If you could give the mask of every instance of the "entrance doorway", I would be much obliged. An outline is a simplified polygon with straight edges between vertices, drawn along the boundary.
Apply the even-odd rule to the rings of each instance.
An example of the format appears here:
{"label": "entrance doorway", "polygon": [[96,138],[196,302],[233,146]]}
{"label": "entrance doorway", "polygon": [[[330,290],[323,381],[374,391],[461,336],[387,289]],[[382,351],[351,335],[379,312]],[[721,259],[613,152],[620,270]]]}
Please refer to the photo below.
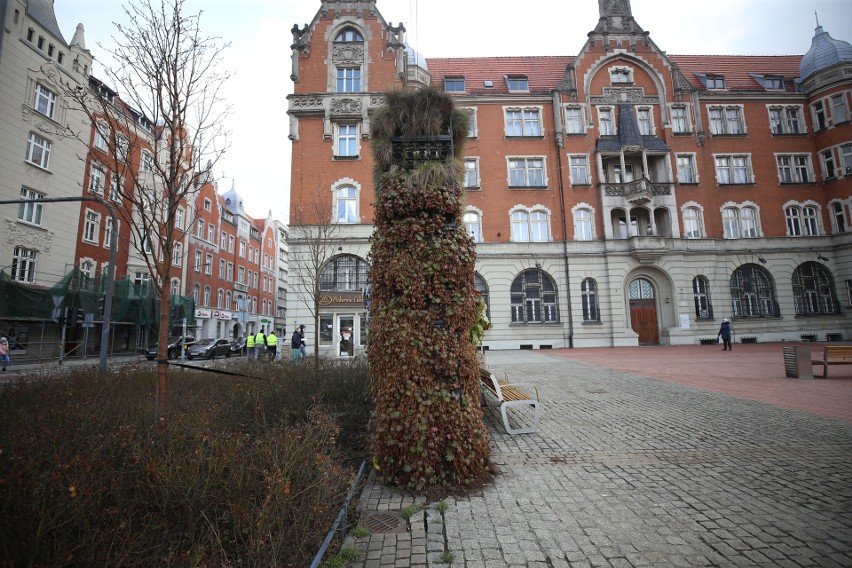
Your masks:
{"label": "entrance doorway", "polygon": [[629,290],[629,296],[631,327],[638,335],[638,342],[640,345],[659,344],[659,332],[654,288],[652,283],[644,278],[637,278],[630,283]]}
{"label": "entrance doorway", "polygon": [[338,331],[336,353],[341,357],[350,357],[354,355],[354,347],[356,340],[354,330],[354,314],[337,315],[337,324],[336,328]]}

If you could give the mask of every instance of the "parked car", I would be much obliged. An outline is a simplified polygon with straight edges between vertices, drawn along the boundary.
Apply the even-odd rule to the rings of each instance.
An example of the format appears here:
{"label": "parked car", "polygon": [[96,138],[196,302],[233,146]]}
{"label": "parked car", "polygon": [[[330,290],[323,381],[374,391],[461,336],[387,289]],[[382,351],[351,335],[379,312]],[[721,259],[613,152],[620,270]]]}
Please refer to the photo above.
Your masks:
{"label": "parked car", "polygon": [[185,352],[188,359],[201,358],[212,359],[218,356],[222,355],[227,358],[231,356],[231,343],[226,339],[207,338],[209,339],[202,339],[196,342]]}
{"label": "parked car", "polygon": [[[196,342],[195,338],[191,336],[187,336],[184,338],[181,336],[170,336],[168,339],[168,350],[167,357],[170,359],[178,358],[180,355],[180,348],[181,340],[183,340],[184,351],[185,350]],[[157,356],[158,342],[151,346],[146,350],[145,355],[148,360],[155,360]]]}
{"label": "parked car", "polygon": [[235,356],[242,356],[246,355],[246,338],[234,339],[236,340],[231,341],[231,354]]}

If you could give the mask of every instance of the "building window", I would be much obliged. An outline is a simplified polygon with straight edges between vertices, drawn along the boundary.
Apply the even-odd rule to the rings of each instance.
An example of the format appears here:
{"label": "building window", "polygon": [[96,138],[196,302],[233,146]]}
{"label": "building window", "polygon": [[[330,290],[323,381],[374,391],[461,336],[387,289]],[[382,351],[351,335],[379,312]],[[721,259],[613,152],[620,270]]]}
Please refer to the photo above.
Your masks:
{"label": "building window", "polygon": [[468,232],[476,243],[481,242],[481,219],[479,213],[472,211],[466,211],[463,216],[463,222]]}
{"label": "building window", "polygon": [[122,135],[118,134],[115,139],[116,143],[116,152],[117,158],[123,162],[128,162],[130,155],[130,142],[127,137]]}
{"label": "building window", "polygon": [[235,244],[235,238],[233,235],[229,235],[228,238],[228,250],[229,254],[234,252]]}
{"label": "building window", "polygon": [[122,193],[124,186],[124,178],[116,173],[112,175],[110,186],[110,192],[109,199],[115,202],[120,202],[122,198]]}
{"label": "building window", "polygon": [[565,111],[565,122],[566,132],[569,134],[585,134],[585,131],[582,108],[578,107],[567,107]]}
{"label": "building window", "polygon": [[348,42],[363,42],[363,36],[356,30],[352,28],[346,28],[339,33],[336,37],[334,41],[337,43]]}
{"label": "building window", "polygon": [[763,85],[766,90],[784,90],[784,82],[783,77],[775,76],[765,76],[762,81]]}
{"label": "building window", "polygon": [[616,131],[613,116],[613,110],[609,107],[601,107],[598,109],[599,123],[600,135],[604,136],[607,135],[615,135]]}
{"label": "building window", "polygon": [[116,227],[113,226],[113,219],[109,217],[105,219],[104,248],[111,248],[112,246],[113,238],[117,238],[118,234],[118,226],[120,226],[120,221],[116,220]]}
{"label": "building window", "polygon": [[22,188],[20,194],[21,199],[33,201],[25,203],[19,203],[17,220],[33,225],[41,226],[42,219],[43,205],[39,201],[43,199],[44,195],[26,188]]}
{"label": "building window", "polygon": [[743,110],[741,106],[730,106],[726,107],[709,107],[710,130],[712,135],[740,135],[745,134],[745,130],[743,116]]}
{"label": "building window", "polygon": [[507,86],[509,92],[529,92],[529,82],[527,76],[516,76],[514,77],[510,76],[506,78]]}
{"label": "building window", "polygon": [[571,185],[588,185],[591,183],[587,156],[579,155],[569,156],[570,170]]}
{"label": "building window", "polygon": [[368,263],[355,255],[341,255],[330,260],[322,269],[320,280],[320,290],[325,291],[355,291],[364,290],[367,284]]}
{"label": "building window", "polygon": [[146,151],[142,151],[141,155],[140,164],[140,170],[143,172],[153,172],[153,156],[150,152]]}
{"label": "building window", "polygon": [[175,209],[175,228],[183,231],[184,225],[184,210],[181,206]]}
{"label": "building window", "polygon": [[474,273],[474,289],[478,292],[486,307],[486,315],[490,320],[490,301],[489,290],[486,280],[478,273]]}
{"label": "building window", "polygon": [[810,157],[807,153],[800,155],[776,155],[779,179],[782,184],[807,183],[811,181],[812,177],[810,173]]}
{"label": "building window", "polygon": [[480,188],[479,170],[478,166],[479,162],[477,158],[468,158],[464,160],[464,173],[463,186],[468,189]]}
{"label": "building window", "polygon": [[194,271],[198,273],[202,272],[201,271],[202,263],[202,258],[203,254],[201,251],[197,250],[196,252],[195,250],[194,267]]}
{"label": "building window", "polygon": [[532,211],[519,210],[513,212],[511,216],[512,226],[512,242],[547,242],[549,233],[548,228],[548,217],[546,212],[538,210]]}
{"label": "building window", "polygon": [[349,185],[339,186],[335,191],[335,201],[336,215],[335,222],[345,224],[358,223],[358,193],[356,187]]}
{"label": "building window", "polygon": [[755,238],[759,236],[756,210],[752,207],[746,206],[744,207],[727,207],[722,211],[724,234],[724,238],[728,239],[749,238]]}
{"label": "building window", "polygon": [[707,89],[719,90],[723,90],[726,88],[724,76],[705,76],[705,84]]}
{"label": "building window", "polygon": [[182,260],[182,243],[178,242],[174,243],[172,255],[172,266],[181,266]]}
{"label": "building window", "polygon": [[218,278],[223,279],[225,278],[225,267],[226,263],[225,260],[221,259],[219,261],[219,265]]}
{"label": "building window", "polygon": [[356,93],[361,92],[361,68],[337,68],[337,92],[342,93]]}
{"label": "building window", "polygon": [[207,241],[211,243],[215,243],[215,226],[212,224],[208,223],[207,228]]}
{"label": "building window", "polygon": [[846,144],[840,147],[841,158],[842,166],[845,167],[844,172],[846,176],[852,176],[852,144]]}
{"label": "building window", "polygon": [[824,179],[832,179],[838,176],[837,174],[834,157],[832,150],[824,150],[820,155]]}
{"label": "building window", "polygon": [[629,68],[616,67],[610,69],[611,84],[628,84],[633,82],[632,77],[632,70]]}
{"label": "building window", "polygon": [[593,239],[592,222],[592,213],[590,209],[580,208],[573,211],[574,227],[574,239],[578,241],[589,241]]}
{"label": "building window", "polygon": [[558,323],[559,319],[557,299],[557,291],[554,281],[540,269],[527,269],[513,281],[510,291],[511,301],[512,323],[516,324],[547,323]]}
{"label": "building window", "polygon": [[206,306],[210,306],[211,294],[211,290],[210,286],[205,286],[204,291],[203,301],[202,305]]}
{"label": "building window", "polygon": [[747,264],[736,268],[730,280],[730,290],[733,316],[743,318],[776,317],[780,314],[773,283],[771,277],[766,270],[756,264]]}
{"label": "building window", "polygon": [[109,128],[105,123],[97,122],[94,134],[94,147],[100,150],[106,152],[108,148]]}
{"label": "building window", "polygon": [[52,146],[51,142],[33,132],[29,132],[26,159],[28,162],[44,169],[48,169],[50,152]]}
{"label": "building window", "polygon": [[86,276],[90,278],[94,276],[94,266],[95,268],[94,262],[90,259],[83,259],[80,263],[80,271]]}
{"label": "building window", "polygon": [[477,110],[474,108],[467,108],[468,116],[469,121],[468,124],[468,132],[467,136],[470,138],[476,138],[478,133],[477,122]]}
{"label": "building window", "polygon": [[338,124],[336,127],[336,133],[337,141],[335,145],[336,157],[358,157],[358,126],[355,124]]}
{"label": "building window", "polygon": [[831,104],[832,124],[836,125],[849,120],[848,110],[846,102],[846,93],[839,93],[831,97]]}
{"label": "building window", "polygon": [[653,120],[651,108],[639,108],[637,111],[637,118],[640,135],[645,136],[649,136],[653,135]]}
{"label": "building window", "polygon": [[675,133],[687,133],[691,132],[691,127],[686,107],[680,106],[671,108],[672,130]]}
{"label": "building window", "polygon": [[802,132],[801,125],[801,109],[798,107],[770,107],[769,112],[771,133],[776,135],[791,134],[798,134]]}
{"label": "building window", "polygon": [[211,254],[206,254],[205,258],[205,262],[204,273],[207,275],[212,275],[213,257]]}
{"label": "building window", "polygon": [[52,119],[54,116],[56,101],[56,94],[46,88],[40,84],[36,84],[33,105],[36,111],[45,116]]}
{"label": "building window", "polygon": [[193,288],[193,300],[196,306],[197,305],[201,305],[200,302],[200,286],[199,284],[195,284]]}
{"label": "building window", "polygon": [[837,299],[831,275],[825,267],[815,262],[806,262],[796,268],[793,274],[792,283],[796,315],[832,315],[841,313],[840,304]]}
{"label": "building window", "polygon": [[817,101],[812,105],[812,109],[814,117],[814,123],[816,126],[815,130],[823,130],[827,128],[827,123],[825,109],[822,101]]}
{"label": "building window", "polygon": [[224,308],[224,293],[223,289],[219,288],[217,292],[217,307],[220,308]]}
{"label": "building window", "polygon": [[195,236],[199,239],[203,239],[204,233],[204,228],[205,224],[203,219],[198,219],[196,225]]}
{"label": "building window", "polygon": [[234,267],[233,263],[228,262],[227,264],[226,277],[227,281],[232,282],[234,281]]}
{"label": "building window", "polygon": [[241,239],[239,243],[239,249],[238,256],[241,258],[246,258],[247,242]]}
{"label": "building window", "polygon": [[205,198],[203,202],[203,207],[205,211],[211,211],[212,209],[212,203],[210,199]]}
{"label": "building window", "polygon": [[444,77],[444,88],[445,92],[452,93],[465,93],[465,81],[464,77]]}
{"label": "building window", "polygon": [[785,215],[787,227],[787,235],[792,237],[807,236],[816,236],[820,234],[818,221],[819,213],[816,207],[812,206],[802,206],[793,205],[785,208]]}
{"label": "building window", "polygon": [[541,123],[540,110],[536,108],[529,108],[525,109],[505,109],[506,137],[535,137],[542,136],[542,128]]}
{"label": "building window", "polygon": [[91,210],[86,210],[85,215],[84,225],[82,239],[85,242],[93,244],[98,244],[100,218],[99,214]]}
{"label": "building window", "polygon": [[18,246],[13,248],[13,255],[11,269],[11,279],[20,282],[27,282],[31,283],[35,281],[35,277],[37,261],[37,251]]}
{"label": "building window", "polygon": [[697,173],[696,175],[695,154],[677,154],[677,159],[678,181],[682,184],[693,184],[698,183]]}
{"label": "building window", "polygon": [[710,301],[709,288],[709,282],[707,278],[699,275],[693,278],[692,284],[695,309],[695,315],[697,319],[713,319],[713,314],[712,305]]}
{"label": "building window", "polygon": [[582,305],[584,322],[600,322],[600,317],[597,292],[597,284],[595,280],[591,278],[585,278],[581,284]]}
{"label": "building window", "polygon": [[701,218],[701,212],[698,207],[685,207],[682,212],[684,224],[684,236],[689,239],[703,238],[703,232]]}
{"label": "building window", "polygon": [[509,174],[509,187],[514,188],[539,187],[545,187],[544,168],[544,160],[541,158],[511,158],[508,160]]}
{"label": "building window", "polygon": [[721,185],[747,184],[752,182],[749,156],[745,155],[717,155],[715,158],[717,182]]}
{"label": "building window", "polygon": [[837,201],[831,203],[832,220],[834,229],[836,234],[846,232],[847,223],[846,216],[843,204]]}

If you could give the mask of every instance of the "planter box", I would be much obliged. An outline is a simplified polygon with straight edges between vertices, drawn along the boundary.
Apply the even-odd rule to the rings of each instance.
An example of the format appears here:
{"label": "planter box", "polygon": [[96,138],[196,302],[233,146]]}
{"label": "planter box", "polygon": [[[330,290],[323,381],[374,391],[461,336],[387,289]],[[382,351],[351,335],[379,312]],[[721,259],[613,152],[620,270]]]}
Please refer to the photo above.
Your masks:
{"label": "planter box", "polygon": [[754,344],[758,343],[758,338],[755,336],[743,336],[745,337],[741,337],[740,341],[744,344],[749,343],[754,343]]}
{"label": "planter box", "polygon": [[700,338],[699,341],[701,345],[713,345],[717,344],[717,338],[713,337],[714,338]]}

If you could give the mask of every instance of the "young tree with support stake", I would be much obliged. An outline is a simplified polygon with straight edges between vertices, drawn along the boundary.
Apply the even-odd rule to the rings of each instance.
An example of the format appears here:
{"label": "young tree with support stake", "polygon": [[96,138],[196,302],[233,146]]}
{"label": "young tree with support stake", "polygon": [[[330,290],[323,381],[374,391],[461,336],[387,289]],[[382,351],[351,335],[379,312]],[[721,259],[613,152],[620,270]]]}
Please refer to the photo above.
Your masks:
{"label": "young tree with support stake", "polygon": [[[90,119],[95,142],[89,156],[109,163],[113,184],[103,190],[116,204],[117,213],[132,231],[131,242],[139,258],[146,264],[160,298],[157,380],[157,415],[163,419],[168,413],[168,374],[166,337],[170,334],[171,284],[174,266],[182,265],[182,259],[175,257],[175,246],[193,226],[190,213],[195,194],[202,184],[212,179],[212,168],[227,148],[224,120],[231,110],[220,96],[220,90],[231,74],[217,70],[225,45],[219,45],[218,39],[202,36],[199,15],[184,14],[184,0],[140,0],[124,7],[128,24],[116,24],[117,34],[112,48],[107,50],[116,68],[103,70],[105,75],[121,91],[120,95],[98,80],[91,78],[90,89],[74,88],[63,94],[83,109]],[[88,143],[91,132],[70,132]],[[179,209],[184,213],[182,226],[178,225]]]}

